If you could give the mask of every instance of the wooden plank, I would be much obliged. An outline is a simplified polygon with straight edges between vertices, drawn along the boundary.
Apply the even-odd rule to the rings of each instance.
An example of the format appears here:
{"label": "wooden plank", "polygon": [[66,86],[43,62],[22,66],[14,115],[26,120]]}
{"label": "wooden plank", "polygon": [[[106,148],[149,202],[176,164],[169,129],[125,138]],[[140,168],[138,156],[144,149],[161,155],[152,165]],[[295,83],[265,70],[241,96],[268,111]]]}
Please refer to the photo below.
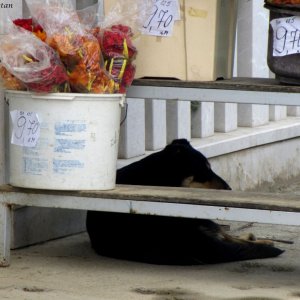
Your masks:
{"label": "wooden plank", "polygon": [[261,79],[261,81],[256,78],[247,80],[237,79],[216,81],[212,82],[201,82],[170,80],[154,80],[148,79],[136,80],[132,86],[127,91],[127,97],[134,98],[142,98],[172,100],[178,100],[208,102],[243,103],[252,104],[275,105],[289,105],[300,106],[300,86],[288,86],[279,84],[275,79]]}
{"label": "wooden plank", "polygon": [[[182,204],[216,206],[232,208],[257,209],[275,211],[296,212],[300,212],[300,205],[299,196],[291,193],[266,193],[248,192],[234,191],[212,190],[185,188],[163,187],[153,187],[126,185],[118,185],[115,190],[105,191],[64,191],[44,190],[17,188],[6,185],[0,187],[0,191],[3,195],[0,202],[22,204],[21,200],[15,201],[12,196],[9,196],[10,193],[24,195],[24,206],[31,195],[44,195],[45,198],[48,195],[57,196],[72,197],[79,200],[84,198],[105,199],[119,200],[128,203],[128,200],[149,202]],[[60,205],[53,203],[53,207]],[[84,209],[84,202],[81,208]],[[34,205],[33,202],[28,205]],[[86,209],[92,209],[87,206]]]}
{"label": "wooden plank", "polygon": [[[67,209],[90,210],[111,212],[144,214],[166,216],[192,218],[199,218],[230,221],[256,222],[270,224],[278,224],[300,226],[299,207],[294,207],[290,205],[286,206],[279,203],[275,199],[275,204],[262,202],[259,206],[254,202],[249,205],[245,205],[244,199],[230,202],[226,202],[223,196],[221,202],[218,198],[215,191],[211,191],[213,196],[212,201],[207,197],[207,191],[203,190],[195,190],[199,197],[186,197],[186,192],[193,189],[178,189],[184,193],[177,198],[173,195],[179,192],[174,188],[163,188],[164,192],[160,188],[152,187],[119,186],[113,191],[59,192],[24,189],[5,189],[9,192],[3,192],[0,199],[2,203],[40,207],[63,208]],[[241,208],[234,207],[241,202]],[[291,197],[283,197],[288,201]],[[245,207],[258,207],[258,209],[250,208]],[[262,199],[257,197],[258,201]],[[226,196],[230,197],[230,193]]]}
{"label": "wooden plank", "polygon": [[223,80],[211,81],[184,81],[180,80],[160,79],[135,79],[133,82],[133,86],[146,86],[169,87],[192,88],[211,89],[232,90],[255,91],[273,92],[296,93],[300,93],[300,86],[294,85],[289,85],[281,84],[278,80],[274,79],[264,78],[240,78],[235,78]]}

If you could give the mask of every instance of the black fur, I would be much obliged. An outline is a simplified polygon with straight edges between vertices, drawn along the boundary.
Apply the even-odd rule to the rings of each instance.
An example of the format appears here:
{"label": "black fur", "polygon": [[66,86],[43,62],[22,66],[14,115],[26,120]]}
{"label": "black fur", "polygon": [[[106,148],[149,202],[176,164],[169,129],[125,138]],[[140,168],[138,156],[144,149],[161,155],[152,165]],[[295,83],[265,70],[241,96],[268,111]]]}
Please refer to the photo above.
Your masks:
{"label": "black fur", "polygon": [[[280,256],[283,251],[273,246],[240,239],[232,237],[225,233],[219,225],[210,220],[169,217],[146,215],[88,211],[87,217],[87,230],[93,247],[98,254],[111,257],[135,261],[157,264],[167,264],[186,265],[216,263]],[[208,160],[191,146],[187,140],[175,140],[163,150],[117,171],[117,184],[125,184],[162,186],[181,186],[185,184],[193,186],[198,183],[206,187],[222,189],[230,189],[228,184],[211,170]]]}
{"label": "black fur", "polygon": [[125,167],[117,171],[117,183],[122,184],[156,186],[170,186],[177,187],[182,186],[182,182],[187,178],[193,176],[193,181],[200,183],[210,182],[214,184],[214,188],[225,189],[230,189],[228,184],[211,170],[210,165],[206,157],[192,147],[188,141],[184,139],[177,140],[174,140],[171,144],[166,146],[164,150],[153,154],[139,161]]}

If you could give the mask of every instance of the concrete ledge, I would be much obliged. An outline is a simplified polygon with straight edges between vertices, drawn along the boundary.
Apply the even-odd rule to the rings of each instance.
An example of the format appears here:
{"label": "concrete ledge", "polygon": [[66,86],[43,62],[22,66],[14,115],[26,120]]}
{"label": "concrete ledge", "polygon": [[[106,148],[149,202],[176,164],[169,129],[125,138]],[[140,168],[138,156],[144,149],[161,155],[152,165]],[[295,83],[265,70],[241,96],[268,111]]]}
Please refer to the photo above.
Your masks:
{"label": "concrete ledge", "polygon": [[192,145],[209,158],[230,153],[233,152],[277,142],[287,140],[293,138],[300,137],[300,118],[294,117],[289,117],[289,118],[279,121],[269,123],[265,125],[253,128],[245,127],[238,127],[238,130],[226,133],[215,133],[214,136],[206,138],[192,140]]}
{"label": "concrete ledge", "polygon": [[[257,127],[238,127],[238,129],[234,131],[225,133],[219,133],[217,132],[212,136],[204,138],[193,138],[190,143],[198,150],[202,152],[206,157],[210,158],[234,152],[246,149],[263,145],[282,141],[293,138],[300,137],[300,117],[289,117],[286,119],[269,123],[265,125]],[[156,151],[146,151],[145,155],[140,156],[129,159],[119,159],[117,164],[118,168],[125,166],[135,161],[137,161],[155,152]]]}

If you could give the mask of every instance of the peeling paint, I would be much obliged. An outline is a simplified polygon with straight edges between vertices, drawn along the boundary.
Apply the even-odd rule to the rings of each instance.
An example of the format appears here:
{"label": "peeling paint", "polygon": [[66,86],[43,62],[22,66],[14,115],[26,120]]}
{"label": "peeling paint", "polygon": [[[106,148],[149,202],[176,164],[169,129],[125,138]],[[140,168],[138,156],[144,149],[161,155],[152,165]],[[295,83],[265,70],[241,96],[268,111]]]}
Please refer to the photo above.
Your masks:
{"label": "peeling paint", "polygon": [[188,12],[189,16],[201,18],[207,18],[208,12],[208,11],[202,9],[198,9],[193,7],[189,7],[188,10]]}

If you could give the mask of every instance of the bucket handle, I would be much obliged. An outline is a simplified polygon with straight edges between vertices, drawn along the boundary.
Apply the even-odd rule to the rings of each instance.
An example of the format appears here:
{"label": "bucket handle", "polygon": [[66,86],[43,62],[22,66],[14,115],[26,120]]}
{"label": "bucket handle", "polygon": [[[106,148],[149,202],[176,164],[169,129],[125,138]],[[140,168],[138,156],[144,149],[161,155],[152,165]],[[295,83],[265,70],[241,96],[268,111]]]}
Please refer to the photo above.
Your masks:
{"label": "bucket handle", "polygon": [[[51,99],[58,100],[70,100],[70,101],[74,100],[76,96],[63,95],[63,92],[61,95],[57,97],[53,96],[51,96]],[[123,107],[124,106],[126,102],[126,98],[123,94],[120,102],[121,107]],[[32,99],[40,99],[42,97],[46,97],[48,96],[35,95],[31,95]]]}
{"label": "bucket handle", "polygon": [[[75,96],[68,96],[61,94],[60,96],[56,97],[52,95],[51,96],[51,100],[69,100],[71,101],[75,99]],[[31,95],[31,98],[34,99],[39,99],[44,97],[48,97],[47,96],[37,95],[39,96],[33,95]]]}
{"label": "bucket handle", "polygon": [[4,95],[4,100],[7,105],[9,106],[9,99],[5,96]]}
{"label": "bucket handle", "polygon": [[127,118],[128,107],[128,103],[126,102],[124,102],[122,107],[124,108],[125,106],[125,114],[123,118],[123,120],[121,120],[120,125],[121,127]]}

